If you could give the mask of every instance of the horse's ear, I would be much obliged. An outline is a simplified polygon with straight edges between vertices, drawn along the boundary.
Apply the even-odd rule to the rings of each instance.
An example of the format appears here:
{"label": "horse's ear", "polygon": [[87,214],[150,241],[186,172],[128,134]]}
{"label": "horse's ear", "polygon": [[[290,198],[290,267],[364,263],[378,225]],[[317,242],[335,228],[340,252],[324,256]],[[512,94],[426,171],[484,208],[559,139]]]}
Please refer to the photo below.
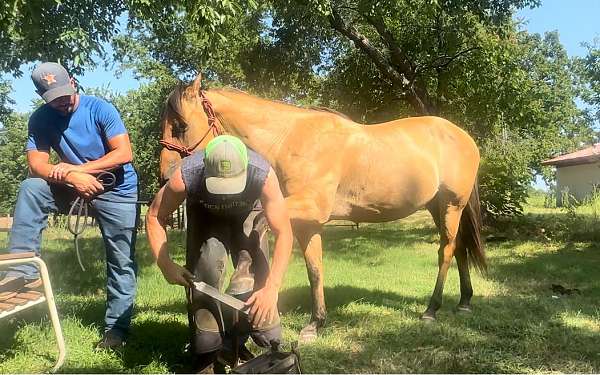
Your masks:
{"label": "horse's ear", "polygon": [[202,76],[201,78],[201,73],[198,73],[197,77],[195,78],[190,87],[193,92],[193,93],[197,95],[200,92],[201,88],[201,82]]}

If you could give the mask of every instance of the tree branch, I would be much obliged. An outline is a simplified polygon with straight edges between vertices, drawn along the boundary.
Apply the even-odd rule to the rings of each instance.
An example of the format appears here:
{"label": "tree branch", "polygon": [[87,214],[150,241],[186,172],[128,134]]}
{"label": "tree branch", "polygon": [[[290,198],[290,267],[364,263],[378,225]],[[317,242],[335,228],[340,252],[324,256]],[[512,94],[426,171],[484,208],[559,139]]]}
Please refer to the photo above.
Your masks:
{"label": "tree branch", "polygon": [[[439,56],[430,63],[423,66],[417,68],[417,71],[420,72],[430,69],[435,68],[435,69],[444,68],[451,64],[455,60],[464,55],[472,51],[477,50],[482,48],[480,47],[471,47],[456,54],[452,56],[445,55],[443,56]],[[442,63],[437,63],[439,60],[447,60]]]}
{"label": "tree branch", "polygon": [[334,8],[328,17],[330,23],[333,28],[351,40],[357,48],[361,50],[369,56],[372,61],[376,64],[380,71],[395,83],[404,87],[409,84],[407,78],[397,72],[389,63],[384,55],[372,45],[368,38],[363,35],[354,27],[345,23],[337,9]]}
{"label": "tree branch", "polygon": [[375,17],[364,14],[362,14],[363,18],[374,27],[384,42],[388,47],[392,61],[401,71],[401,73],[408,77],[414,77],[414,68],[410,61],[400,48],[395,38],[385,25],[384,20],[380,17]]}
{"label": "tree branch", "polygon": [[371,44],[370,40],[362,34],[353,26],[346,23],[339,12],[339,9],[333,8],[331,13],[328,17],[330,23],[333,28],[352,41],[356,47],[365,53],[377,67],[381,73],[392,81],[392,87],[401,91],[401,94],[396,94],[399,98],[404,97],[419,114],[426,114],[435,113],[436,111],[431,104],[425,87],[416,82],[416,73],[407,57],[403,54],[391,32],[385,26],[382,18],[378,19],[371,17],[370,23],[377,31],[387,45],[390,50],[390,59],[383,53]]}

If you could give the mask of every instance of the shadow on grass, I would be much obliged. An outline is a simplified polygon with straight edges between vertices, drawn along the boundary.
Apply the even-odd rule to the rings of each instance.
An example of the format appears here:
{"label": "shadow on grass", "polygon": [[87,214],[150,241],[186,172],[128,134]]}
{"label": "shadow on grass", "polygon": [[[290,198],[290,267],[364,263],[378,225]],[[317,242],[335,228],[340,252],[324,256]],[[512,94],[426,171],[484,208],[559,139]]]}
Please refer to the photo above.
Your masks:
{"label": "shadow on grass", "polygon": [[[174,320],[162,321],[159,315],[170,311],[180,313],[185,312],[185,306],[179,302],[167,305],[160,305],[149,308],[136,308],[136,313],[154,313],[150,318],[136,319],[132,322],[131,332],[127,340],[127,344],[120,354],[124,367],[135,372],[139,372],[153,362],[158,362],[168,368],[170,372],[187,373],[192,371],[189,355],[184,350],[186,345],[189,341],[189,333],[187,325]],[[13,353],[18,353],[23,344],[18,338],[17,334],[22,325],[27,323],[47,319],[47,309],[41,306],[36,308],[25,311],[12,320],[5,319],[0,324],[0,357],[11,358]],[[81,321],[84,326],[95,325],[102,321],[104,314],[104,302],[87,301],[83,304],[71,303],[67,306],[62,307],[60,313],[62,318],[70,315]],[[122,368],[109,364],[105,367],[96,365],[83,367],[67,361],[60,371],[67,373],[89,373],[94,372],[105,373],[122,371]],[[52,364],[56,357],[48,357],[48,362]],[[67,351],[72,350],[67,339]],[[99,326],[98,338],[101,333]]]}
{"label": "shadow on grass", "polygon": [[364,226],[357,229],[341,228],[331,227],[326,229],[323,235],[323,252],[325,256],[342,257],[357,264],[366,264],[371,263],[376,251],[381,252],[391,247],[402,248],[409,248],[413,247],[417,244],[425,242],[431,244],[432,250],[437,250],[439,243],[439,237],[437,229],[433,226],[433,222],[431,227],[408,227],[402,226],[400,222],[395,222],[386,224],[382,227],[372,226]]}
{"label": "shadow on grass", "polygon": [[[55,240],[45,247],[42,255],[48,267],[52,284],[54,290],[69,294],[82,295],[104,293],[106,282],[106,260],[104,243],[99,233],[94,237],[79,238],[79,246],[85,271],[80,268],[72,240]],[[152,267],[156,267],[153,256],[149,250],[145,234],[139,233],[136,245],[136,259],[138,267],[138,273]],[[185,257],[181,250],[181,244],[184,239],[184,232],[173,232],[169,234],[171,246],[175,254],[174,258],[180,260]],[[67,244],[61,243],[59,248],[58,241],[67,241]]]}
{"label": "shadow on grass", "polygon": [[[359,288],[346,285],[331,287],[324,287],[326,301],[328,309],[334,309],[355,302],[364,303],[397,309],[400,306],[405,306],[416,303],[426,306],[429,300],[429,296],[425,296],[417,299],[411,297],[407,297],[400,294],[378,290]],[[282,291],[279,296],[279,306],[281,313],[296,311],[310,312],[312,307],[312,301],[309,287],[294,287]]]}
{"label": "shadow on grass", "polygon": [[[425,308],[426,298],[414,298],[395,293],[345,286],[324,289],[328,299],[329,323],[321,332],[321,338],[316,343],[302,346],[301,351],[305,372],[312,373],[330,372],[340,373],[495,373],[541,371],[582,372],[597,372],[600,367],[600,358],[597,354],[597,333],[591,328],[569,324],[559,317],[565,310],[575,313],[579,308],[575,299],[554,304],[549,295],[531,296],[502,296],[487,298],[475,298],[475,313],[468,315],[456,315],[452,310],[458,299],[459,295],[448,295],[435,324],[423,323],[414,308]],[[309,294],[302,288],[294,288],[281,293],[281,311],[289,312],[299,306],[310,309]],[[387,308],[383,312],[379,309],[372,310],[371,305]],[[299,330],[301,325],[293,328]]]}
{"label": "shadow on grass", "polygon": [[[537,251],[517,253],[511,249],[504,249],[502,253],[495,258],[495,262],[491,265],[488,277],[493,280],[501,283],[507,288],[515,293],[534,296],[543,296],[550,297],[554,294],[558,298],[569,297],[552,291],[552,284],[560,285],[568,289],[578,289],[570,296],[573,300],[591,302],[600,299],[600,276],[598,272],[600,268],[600,245],[591,243],[568,244],[552,252],[543,252]],[[597,304],[593,303],[587,304],[583,303],[575,305],[578,311],[590,314],[597,310]]]}
{"label": "shadow on grass", "polygon": [[159,360],[167,366],[170,371],[180,373],[189,373],[194,371],[191,365],[191,356],[185,352],[185,348],[189,341],[189,331],[187,325],[179,323],[148,321],[133,326],[133,332],[127,346],[123,356],[124,366],[131,369],[138,369],[154,361]]}

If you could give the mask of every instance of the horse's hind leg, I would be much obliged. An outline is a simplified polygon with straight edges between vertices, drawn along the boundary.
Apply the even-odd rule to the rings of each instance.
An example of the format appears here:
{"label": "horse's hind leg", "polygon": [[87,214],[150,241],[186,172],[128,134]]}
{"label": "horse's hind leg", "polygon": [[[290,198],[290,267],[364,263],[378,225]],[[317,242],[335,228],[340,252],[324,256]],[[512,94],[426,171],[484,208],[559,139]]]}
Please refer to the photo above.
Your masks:
{"label": "horse's hind leg", "polygon": [[469,267],[469,262],[466,248],[459,239],[455,252],[455,256],[459,273],[461,298],[457,307],[457,313],[469,313],[473,310],[470,303],[473,292],[470,276]]}
{"label": "horse's hind leg", "polygon": [[[440,247],[438,253],[438,274],[435,287],[428,306],[421,319],[430,321],[435,320],[437,310],[442,306],[442,298],[444,285],[450,265],[456,249],[458,229],[464,205],[459,205],[454,203],[438,201],[431,204],[432,215],[438,226],[440,233]],[[439,221],[435,219],[435,206],[439,207]]]}
{"label": "horse's hind leg", "polygon": [[[473,293],[473,291],[470,276],[469,265],[469,261],[466,248],[460,239],[457,239],[456,243],[455,256],[459,273],[461,297],[456,309],[458,313],[469,313],[473,311],[470,303]],[[441,223],[439,203],[437,197],[426,206],[431,215],[439,231]]]}

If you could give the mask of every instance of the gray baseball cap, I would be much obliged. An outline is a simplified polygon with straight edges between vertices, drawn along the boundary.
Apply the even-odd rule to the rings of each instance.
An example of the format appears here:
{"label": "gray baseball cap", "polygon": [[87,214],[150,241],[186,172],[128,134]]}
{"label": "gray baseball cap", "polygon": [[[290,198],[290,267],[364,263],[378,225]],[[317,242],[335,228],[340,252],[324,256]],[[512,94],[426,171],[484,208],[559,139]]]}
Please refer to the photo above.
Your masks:
{"label": "gray baseball cap", "polygon": [[32,73],[31,77],[39,95],[48,103],[61,96],[72,95],[76,93],[75,89],[71,85],[70,76],[64,67],[57,63],[50,62],[46,62],[37,66]]}
{"label": "gray baseball cap", "polygon": [[205,150],[205,157],[204,161],[205,165],[206,185],[208,192],[215,194],[237,194],[243,192],[246,185],[248,160],[247,149],[243,142],[238,138],[228,135],[222,135],[215,138],[208,143]]}

